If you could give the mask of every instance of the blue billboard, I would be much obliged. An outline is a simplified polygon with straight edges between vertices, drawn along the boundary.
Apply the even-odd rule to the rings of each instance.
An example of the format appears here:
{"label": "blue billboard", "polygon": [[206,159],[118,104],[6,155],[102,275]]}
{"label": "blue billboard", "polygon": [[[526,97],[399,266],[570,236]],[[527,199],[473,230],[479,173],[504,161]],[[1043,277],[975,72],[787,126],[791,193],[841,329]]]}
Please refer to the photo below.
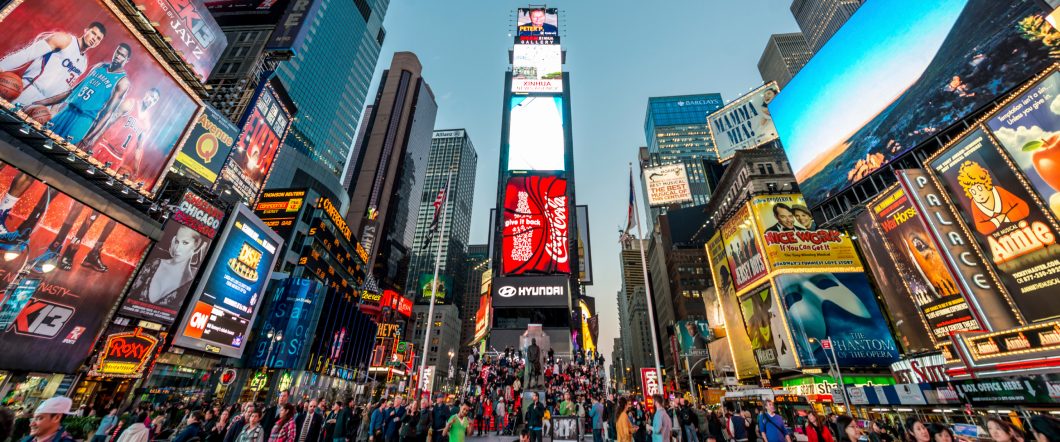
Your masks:
{"label": "blue billboard", "polygon": [[845,367],[872,366],[887,366],[899,359],[899,351],[878,305],[865,273],[813,273],[809,274],[784,274],[776,277],[775,282],[788,316],[792,340],[802,366],[826,366],[833,355],[822,348],[821,341],[830,339],[838,365]]}
{"label": "blue billboard", "polygon": [[[275,284],[275,290],[271,290],[270,304],[266,311],[267,317],[257,334],[250,363],[252,367],[264,367],[297,369],[302,367],[305,359],[315,317],[319,316],[320,284],[314,280],[302,278],[289,278]],[[273,332],[272,344],[270,349],[270,339],[267,335],[269,331]]]}

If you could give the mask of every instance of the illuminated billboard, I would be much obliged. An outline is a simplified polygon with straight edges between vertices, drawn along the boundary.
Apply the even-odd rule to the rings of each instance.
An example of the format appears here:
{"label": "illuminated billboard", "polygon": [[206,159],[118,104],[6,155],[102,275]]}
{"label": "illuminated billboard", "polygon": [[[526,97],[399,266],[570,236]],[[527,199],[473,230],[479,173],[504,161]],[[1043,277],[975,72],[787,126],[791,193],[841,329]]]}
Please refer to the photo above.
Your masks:
{"label": "illuminated billboard", "polygon": [[511,96],[510,103],[507,170],[519,170],[552,171],[565,170],[565,146],[564,105],[562,96],[545,97]]}
{"label": "illuminated billboard", "polygon": [[749,286],[766,275],[767,269],[765,262],[758,240],[758,234],[755,230],[748,206],[744,205],[720,229],[725,252],[732,278],[732,283],[737,291]]}
{"label": "illuminated billboard", "polygon": [[801,188],[811,205],[819,204],[988,103],[1055,62],[1047,45],[1022,27],[1019,22],[1042,13],[1033,0],[996,1],[992,0],[894,0],[866,2],[789,82],[770,105],[773,121]]}
{"label": "illuminated billboard", "polygon": [[153,193],[161,183],[159,178],[169,167],[176,146],[202,105],[175,76],[166,63],[159,61],[141,36],[127,28],[108,3],[97,0],[38,0],[19,3],[0,20],[4,33],[0,40],[0,77],[6,78],[0,98],[24,107],[22,117],[42,124],[49,123],[53,134],[89,156],[91,162],[147,193]]}
{"label": "illuminated billboard", "polygon": [[[108,316],[123,292],[150,243],[150,239],[8,164],[0,163],[0,186],[6,207],[0,225],[5,233],[0,241],[0,277],[12,291],[0,297],[3,312],[16,315],[3,318],[10,324],[0,331],[0,365],[10,370],[74,373],[91,352]],[[9,282],[18,282],[13,288]]]}
{"label": "illuminated billboard", "polygon": [[505,187],[504,202],[502,252],[502,274],[515,275],[527,273],[571,273],[569,249],[569,212],[566,179],[554,176],[524,176],[509,178]]}
{"label": "illuminated billboard", "polygon": [[729,103],[724,107],[707,116],[707,121],[714,143],[714,149],[720,161],[725,161],[732,157],[736,151],[754,148],[777,138],[777,134],[768,107],[777,94],[779,89],[775,82],[771,82]]}
{"label": "illuminated billboard", "polygon": [[861,265],[849,236],[837,230],[820,228],[816,224],[801,194],[783,194],[752,197],[750,204],[758,231],[762,236],[762,246],[771,269],[775,270],[801,268],[807,269],[838,268],[860,271]]}
{"label": "illuminated billboard", "polygon": [[[271,299],[268,310],[264,312],[261,326],[265,333],[257,333],[251,350],[250,363],[256,367],[263,367],[295,369],[303,367],[308,354],[309,340],[306,335],[314,321],[315,312],[321,299],[320,285],[311,279],[301,278],[288,278],[271,285],[268,291]],[[266,333],[270,330],[283,338],[278,341],[270,343]]]}
{"label": "illuminated billboard", "polygon": [[[715,286],[718,308],[723,316],[725,331],[729,345],[727,349],[731,356],[734,365],[732,369],[740,379],[755,377],[760,373],[743,320],[732,276],[731,266],[726,256],[725,247],[720,234],[715,234],[706,245],[707,256],[711,266],[712,275]],[[715,358],[720,356],[714,353]]]}
{"label": "illuminated billboard", "polygon": [[294,228],[305,204],[306,189],[271,189],[261,193],[261,197],[254,208],[254,212],[264,223],[275,231],[285,241],[289,241]]}
{"label": "illuminated billboard", "polygon": [[249,109],[239,137],[226,164],[222,170],[216,188],[220,192],[235,192],[247,206],[253,206],[260,190],[266,181],[276,155],[286,136],[291,120],[292,110],[287,107],[274,89],[271,81],[264,81],[253,106]]}
{"label": "illuminated billboard", "polygon": [[211,106],[205,105],[204,110],[189,133],[182,147],[178,152],[172,168],[182,175],[189,176],[207,187],[212,187],[215,183],[219,173],[230,153],[235,141],[239,134],[239,129],[220,112]]}
{"label": "illuminated billboard", "polygon": [[776,296],[772,296],[772,290],[767,283],[763,287],[741,297],[739,307],[753,351],[759,365],[764,368],[771,367],[795,368],[796,364],[791,342],[787,335],[788,330],[784,323],[784,314]]}
{"label": "illuminated billboard", "polygon": [[694,376],[700,376],[707,375],[709,371],[710,353],[707,345],[711,339],[710,325],[704,320],[683,320],[677,322],[675,329],[682,359],[686,359],[688,368]]}
{"label": "illuminated billboard", "polygon": [[238,358],[243,353],[250,326],[257,314],[272,271],[277,251],[283,245],[278,235],[265,225],[246,207],[236,204],[212,257],[203,273],[194,297],[185,312],[181,325],[177,329],[173,345]]}
{"label": "illuminated billboard", "polygon": [[929,160],[928,164],[969,228],[971,234],[996,269],[1012,300],[1028,322],[1043,320],[1060,316],[1060,304],[1053,295],[1058,281],[1052,274],[1060,271],[1060,247],[1056,243],[1058,234],[1054,222],[1044,210],[1044,205],[1031,193],[1017,173],[1004,159],[1000,150],[982,129],[975,129]]}
{"label": "illuminated billboard", "polygon": [[684,203],[693,201],[685,164],[679,163],[668,165],[648,168],[644,168],[643,177],[650,206],[654,207],[671,204]]}
{"label": "illuminated billboard", "polygon": [[517,26],[515,40],[515,44],[558,45],[560,42],[558,13],[556,8],[517,8]]}
{"label": "illuminated billboard", "polygon": [[558,45],[516,45],[513,49],[512,74],[512,92],[519,93],[532,93],[536,92],[551,93],[561,93],[563,89],[562,60],[562,48]]}
{"label": "illuminated billboard", "polygon": [[423,273],[419,275],[415,300],[417,304],[428,305],[434,292],[435,303],[440,305],[453,303],[450,294],[454,288],[449,276],[444,274],[438,274],[437,291],[434,291],[434,275],[430,273]]}
{"label": "illuminated billboard", "polygon": [[195,74],[200,80],[205,81],[217,63],[227,45],[227,38],[218,24],[201,0],[135,0],[137,7],[165,38],[181,57],[192,67]]}

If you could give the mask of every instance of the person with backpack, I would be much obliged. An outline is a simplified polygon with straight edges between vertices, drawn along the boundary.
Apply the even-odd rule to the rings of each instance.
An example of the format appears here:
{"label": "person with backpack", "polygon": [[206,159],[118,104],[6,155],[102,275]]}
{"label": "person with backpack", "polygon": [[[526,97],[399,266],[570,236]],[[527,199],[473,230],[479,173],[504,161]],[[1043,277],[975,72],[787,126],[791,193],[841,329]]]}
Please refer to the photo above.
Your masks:
{"label": "person with backpack", "polygon": [[791,442],[791,432],[787,427],[782,416],[776,413],[775,406],[772,400],[765,401],[765,412],[759,415],[759,420],[758,431],[764,442]]}
{"label": "person with backpack", "polygon": [[698,432],[696,422],[697,418],[694,410],[683,397],[678,400],[677,415],[678,421],[681,427],[685,442],[698,442]]}

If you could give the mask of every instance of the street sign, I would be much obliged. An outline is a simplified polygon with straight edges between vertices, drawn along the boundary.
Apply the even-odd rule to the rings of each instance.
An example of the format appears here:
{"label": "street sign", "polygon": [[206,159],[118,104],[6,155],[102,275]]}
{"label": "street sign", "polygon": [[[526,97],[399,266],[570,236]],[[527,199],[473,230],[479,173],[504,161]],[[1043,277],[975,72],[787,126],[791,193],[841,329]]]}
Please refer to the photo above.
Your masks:
{"label": "street sign", "polygon": [[832,348],[832,344],[830,338],[828,339],[824,339],[820,341],[822,349],[826,350],[830,350]]}

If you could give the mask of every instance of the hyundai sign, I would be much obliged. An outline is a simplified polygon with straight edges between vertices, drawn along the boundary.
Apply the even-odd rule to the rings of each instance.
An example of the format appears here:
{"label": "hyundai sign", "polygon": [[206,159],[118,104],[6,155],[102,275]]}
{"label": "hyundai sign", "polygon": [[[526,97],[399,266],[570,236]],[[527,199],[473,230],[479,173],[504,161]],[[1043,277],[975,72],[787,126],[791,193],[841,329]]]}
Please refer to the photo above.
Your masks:
{"label": "hyundai sign", "polygon": [[569,277],[561,275],[553,276],[496,277],[493,281],[493,307],[497,308],[516,307],[568,307]]}

